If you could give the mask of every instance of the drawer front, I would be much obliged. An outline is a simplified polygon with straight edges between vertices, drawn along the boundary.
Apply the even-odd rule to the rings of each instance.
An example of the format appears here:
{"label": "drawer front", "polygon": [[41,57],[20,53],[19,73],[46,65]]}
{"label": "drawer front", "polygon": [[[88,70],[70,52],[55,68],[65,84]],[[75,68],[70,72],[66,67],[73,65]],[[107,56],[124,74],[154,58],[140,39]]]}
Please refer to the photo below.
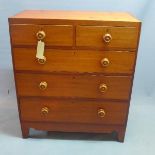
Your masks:
{"label": "drawer front", "polygon": [[38,98],[33,99],[21,98],[20,101],[21,121],[34,121],[55,122],[61,122],[76,123],[80,123],[107,124],[123,124],[125,123],[128,109],[128,104],[124,102],[110,102],[104,101],[106,102],[85,101],[65,100],[43,99],[36,99]]}
{"label": "drawer front", "polygon": [[15,70],[27,70],[47,72],[77,72],[81,73],[83,72],[110,73],[123,73],[132,74],[133,72],[134,63],[135,59],[135,53],[133,52],[119,52],[107,51],[109,52],[104,51],[100,51],[78,50],[66,50],[46,49],[45,52],[46,61],[44,64],[40,64],[35,55],[36,55],[36,49],[18,48],[13,48],[15,68]]}
{"label": "drawer front", "polygon": [[138,33],[138,28],[132,27],[113,27],[95,26],[77,26],[76,33],[77,34],[76,39],[76,45],[79,46],[97,47],[105,49],[135,49],[137,45]]}
{"label": "drawer front", "polygon": [[131,85],[132,77],[130,76],[106,76],[98,75],[100,76],[92,75],[72,75],[48,74],[32,74],[16,73],[16,77],[17,85],[18,95],[23,96],[50,96],[59,97],[84,98],[89,98],[110,99],[122,99],[126,100],[129,99],[129,94]]}
{"label": "drawer front", "polygon": [[40,31],[44,31],[45,35],[45,37],[43,40],[45,43],[45,45],[56,46],[72,46],[73,42],[73,27],[70,25],[26,25],[22,24],[24,25],[11,25],[10,27],[10,31],[12,43],[12,45],[34,45],[36,46],[38,41],[37,34]]}

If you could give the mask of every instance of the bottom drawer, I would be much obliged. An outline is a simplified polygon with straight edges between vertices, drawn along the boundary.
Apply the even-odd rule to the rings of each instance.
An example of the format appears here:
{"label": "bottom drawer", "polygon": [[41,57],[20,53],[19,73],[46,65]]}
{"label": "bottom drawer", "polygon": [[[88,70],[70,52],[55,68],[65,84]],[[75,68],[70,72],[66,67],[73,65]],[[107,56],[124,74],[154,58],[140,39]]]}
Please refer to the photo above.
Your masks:
{"label": "bottom drawer", "polygon": [[23,121],[27,121],[48,122],[57,122],[76,123],[80,123],[107,124],[124,124],[126,120],[128,110],[128,106],[127,102],[120,102],[100,101],[87,101],[69,100],[65,100],[38,98],[21,98],[20,101],[20,112],[21,120]]}

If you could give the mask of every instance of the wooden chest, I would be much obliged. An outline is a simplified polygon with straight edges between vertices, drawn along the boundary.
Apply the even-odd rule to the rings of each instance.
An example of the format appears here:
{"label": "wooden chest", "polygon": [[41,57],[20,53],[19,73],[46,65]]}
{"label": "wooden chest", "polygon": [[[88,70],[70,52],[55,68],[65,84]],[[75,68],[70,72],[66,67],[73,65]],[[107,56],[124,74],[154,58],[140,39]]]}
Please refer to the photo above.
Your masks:
{"label": "wooden chest", "polygon": [[126,13],[92,12],[70,11],[24,11],[14,16],[9,18],[9,23],[14,73],[16,87],[18,106],[22,132],[24,138],[28,137],[30,128],[41,130],[54,131],[105,133],[117,132],[119,142],[123,141],[127,122],[129,108],[134,74],[140,33],[141,22],[130,15]]}

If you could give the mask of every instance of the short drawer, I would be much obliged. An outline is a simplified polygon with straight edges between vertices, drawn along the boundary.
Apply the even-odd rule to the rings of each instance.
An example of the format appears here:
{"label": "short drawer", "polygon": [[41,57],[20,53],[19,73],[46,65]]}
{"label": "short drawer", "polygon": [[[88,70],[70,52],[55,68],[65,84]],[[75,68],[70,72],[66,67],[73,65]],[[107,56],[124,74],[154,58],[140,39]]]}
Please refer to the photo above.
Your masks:
{"label": "short drawer", "polygon": [[32,74],[16,73],[16,81],[18,93],[19,96],[44,96],[51,97],[49,96],[58,97],[80,98],[86,98],[113,99],[121,99],[128,100],[129,98],[130,91],[132,78],[131,76],[109,76],[97,75],[99,76],[93,75],[72,75],[50,74]]}
{"label": "short drawer", "polygon": [[49,122],[63,122],[74,123],[78,123],[109,124],[124,124],[126,120],[128,108],[128,104],[125,102],[118,102],[98,101],[100,102],[92,101],[87,101],[67,100],[63,100],[45,99],[39,98],[41,99],[35,98],[28,98],[30,99],[25,98],[21,98],[20,101],[20,108],[21,120],[24,121],[28,121]]}
{"label": "short drawer", "polygon": [[79,50],[69,50],[49,49],[45,49],[45,54],[46,60],[44,63],[40,63],[38,59],[36,59],[36,49],[30,48],[32,49],[22,48],[13,48],[13,51],[15,70],[21,70],[47,72],[77,72],[82,73],[86,72],[90,73],[117,73],[132,74],[133,72],[134,65],[135,59],[135,52],[127,52],[117,51],[119,52],[111,51],[101,51]]}
{"label": "short drawer", "polygon": [[70,25],[35,25],[17,24],[10,26],[10,34],[12,42],[12,45],[33,45],[37,46],[38,39],[37,34],[39,32],[44,32],[45,37],[44,37],[43,41],[44,41],[46,46],[72,46],[73,42],[73,27]]}
{"label": "short drawer", "polygon": [[93,26],[77,26],[76,31],[76,44],[77,46],[96,47],[101,48],[105,50],[114,49],[136,49],[138,36],[138,28],[134,27],[119,27]]}

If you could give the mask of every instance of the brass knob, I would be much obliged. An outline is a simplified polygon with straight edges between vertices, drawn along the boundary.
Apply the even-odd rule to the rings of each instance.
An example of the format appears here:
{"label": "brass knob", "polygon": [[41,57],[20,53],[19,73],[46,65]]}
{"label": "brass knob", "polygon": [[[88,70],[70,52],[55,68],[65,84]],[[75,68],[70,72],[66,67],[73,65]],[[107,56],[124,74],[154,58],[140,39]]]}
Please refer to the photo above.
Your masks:
{"label": "brass knob", "polygon": [[102,118],[105,117],[106,113],[104,110],[105,109],[99,109],[98,112],[98,116]]}
{"label": "brass knob", "polygon": [[47,107],[43,107],[41,110],[41,114],[46,115],[49,113],[49,108]]}
{"label": "brass knob", "polygon": [[40,58],[37,59],[39,64],[45,64],[46,60],[46,57],[44,55],[43,59],[38,59]]}
{"label": "brass knob", "polygon": [[107,67],[108,66],[110,62],[109,62],[108,58],[103,58],[101,61],[101,63],[103,67]]}
{"label": "brass knob", "polygon": [[101,93],[102,93],[106,92],[108,88],[106,84],[100,84],[99,89]]}
{"label": "brass knob", "polygon": [[40,81],[39,87],[41,90],[45,90],[47,87],[47,82],[43,81],[41,83]]}
{"label": "brass knob", "polygon": [[46,35],[44,31],[39,31],[39,33],[38,31],[36,35],[38,40],[43,40],[44,39]]}
{"label": "brass knob", "polygon": [[112,41],[112,36],[111,35],[107,33],[107,35],[106,33],[103,37],[104,42],[106,43],[110,43],[111,39]]}

